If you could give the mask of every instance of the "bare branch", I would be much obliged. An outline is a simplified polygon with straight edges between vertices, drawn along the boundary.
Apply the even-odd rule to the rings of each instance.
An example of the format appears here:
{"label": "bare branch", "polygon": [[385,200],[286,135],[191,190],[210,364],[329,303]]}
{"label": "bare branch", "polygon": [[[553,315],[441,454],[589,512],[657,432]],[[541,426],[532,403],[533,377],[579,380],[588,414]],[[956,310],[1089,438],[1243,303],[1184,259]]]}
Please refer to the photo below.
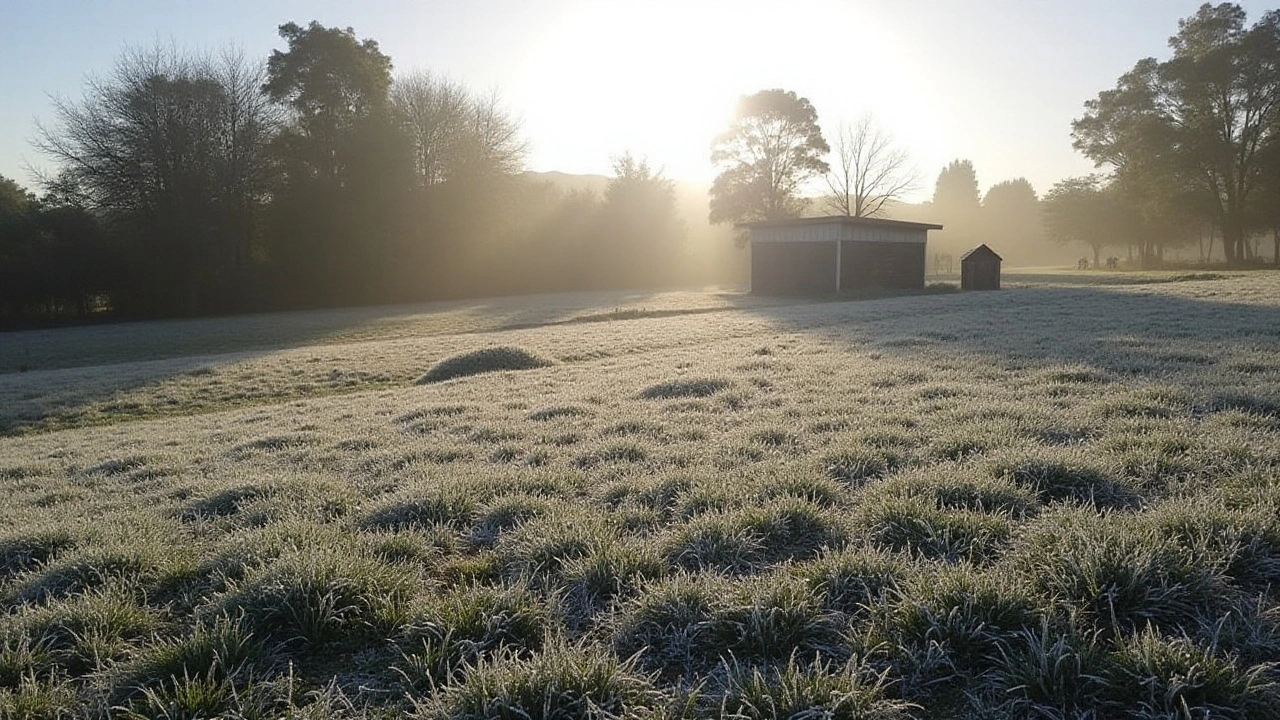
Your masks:
{"label": "bare branch", "polygon": [[870,114],[864,114],[852,125],[843,123],[839,126],[832,151],[833,161],[826,179],[828,188],[827,207],[835,213],[855,217],[871,217],[882,213],[889,202],[898,199],[918,186],[920,175],[910,164],[910,159],[905,151],[894,146],[891,136],[877,125]]}

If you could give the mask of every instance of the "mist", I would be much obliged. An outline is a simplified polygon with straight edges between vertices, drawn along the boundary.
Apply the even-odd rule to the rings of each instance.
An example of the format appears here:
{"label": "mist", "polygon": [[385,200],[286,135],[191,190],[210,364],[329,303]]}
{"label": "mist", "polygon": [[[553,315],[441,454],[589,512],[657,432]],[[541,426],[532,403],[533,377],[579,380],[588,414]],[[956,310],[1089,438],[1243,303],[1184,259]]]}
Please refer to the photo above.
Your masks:
{"label": "mist", "polygon": [[[564,291],[721,286],[745,289],[750,261],[740,226],[755,220],[836,213],[943,224],[928,246],[928,271],[939,278],[956,274],[961,254],[984,242],[1013,267],[1144,269],[1223,262],[1240,268],[1280,258],[1280,218],[1270,200],[1280,186],[1280,85],[1280,77],[1210,66],[1213,52],[1259,63],[1280,52],[1280,15],[1271,12],[1250,26],[1242,9],[1208,5],[1178,26],[1169,61],[1141,60],[1110,89],[1085,102],[1069,133],[1074,148],[1097,165],[1097,173],[1036,188],[1025,177],[990,178],[970,159],[957,159],[934,174],[917,169],[911,151],[869,113],[854,119],[827,114],[793,89],[771,88],[741,97],[725,131],[707,140],[715,180],[695,183],[666,175],[664,158],[630,152],[628,138],[619,135],[609,174],[581,175],[527,170],[533,139],[497,90],[478,90],[424,68],[397,68],[375,39],[317,22],[279,26],[280,47],[264,58],[228,50],[128,49],[102,75],[91,75],[79,99],[57,99],[40,123],[34,145],[53,165],[34,191],[0,177],[0,323],[9,326],[52,322],[201,315]],[[1195,82],[1225,88],[1221,103],[1195,90]],[[1196,124],[1204,117],[1232,120],[1221,134]],[[1226,37],[1210,36],[1219,25],[1234,28]]]}

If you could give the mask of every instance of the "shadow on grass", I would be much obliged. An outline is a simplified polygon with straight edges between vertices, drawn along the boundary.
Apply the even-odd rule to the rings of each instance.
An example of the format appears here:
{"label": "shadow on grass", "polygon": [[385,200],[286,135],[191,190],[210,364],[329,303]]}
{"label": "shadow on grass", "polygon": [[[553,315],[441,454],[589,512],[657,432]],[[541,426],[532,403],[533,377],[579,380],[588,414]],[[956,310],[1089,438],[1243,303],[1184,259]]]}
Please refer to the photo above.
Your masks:
{"label": "shadow on grass", "polygon": [[[52,336],[47,352],[69,351],[55,362],[70,366],[87,357],[129,360],[158,353],[182,359],[151,364],[119,365],[120,373],[99,366],[0,376],[0,435],[177,414],[191,414],[248,405],[397,386],[397,378],[359,377],[320,384],[301,394],[186,407],[181,401],[172,407],[114,407],[111,399],[136,389],[157,386],[180,374],[200,374],[219,359],[201,352],[265,345],[222,359],[239,362],[289,347],[426,335],[619,321],[737,311],[769,320],[774,327],[846,344],[851,340],[895,357],[930,358],[930,350],[987,357],[992,368],[1016,369],[1041,366],[1085,366],[1103,373],[1129,377],[1158,376],[1161,382],[1184,388],[1204,387],[1207,375],[1230,352],[1275,357],[1280,348],[1280,324],[1276,307],[1135,288],[1121,289],[1097,284],[1090,275],[1088,285],[1021,288],[988,293],[955,293],[952,287],[937,286],[919,295],[765,298],[736,293],[705,295],[682,308],[648,304],[664,293],[578,293],[497,298],[488,301],[305,312],[38,331]],[[1218,376],[1227,392],[1243,398],[1244,408],[1269,412],[1280,398],[1250,400],[1250,381],[1273,377],[1276,363],[1260,360],[1253,369],[1242,365]],[[13,333],[0,342],[0,362],[11,362],[19,353],[23,333]],[[41,404],[39,396],[63,388],[76,390],[66,403]],[[109,413],[93,418],[77,418],[78,409],[107,403]],[[470,318],[460,324],[432,323],[431,312]],[[1069,282],[1072,274],[1029,275],[1047,283]],[[1206,294],[1232,285],[1212,281]]]}

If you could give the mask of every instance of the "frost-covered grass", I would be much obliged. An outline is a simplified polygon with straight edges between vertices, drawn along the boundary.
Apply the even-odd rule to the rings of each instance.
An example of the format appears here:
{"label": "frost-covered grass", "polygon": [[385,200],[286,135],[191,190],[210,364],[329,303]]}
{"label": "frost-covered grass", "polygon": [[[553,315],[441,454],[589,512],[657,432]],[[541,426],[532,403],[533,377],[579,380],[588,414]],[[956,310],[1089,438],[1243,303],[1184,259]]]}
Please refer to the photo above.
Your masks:
{"label": "frost-covered grass", "polygon": [[[821,717],[1270,717],[1276,707],[1280,629],[1280,273],[1108,286],[1051,284],[1007,290],[847,302],[787,303],[469,334],[441,334],[302,345],[262,354],[183,358],[0,376],[0,415],[10,435],[0,445],[0,718],[77,716],[540,717]],[[440,361],[500,346],[552,362],[413,384]]]}

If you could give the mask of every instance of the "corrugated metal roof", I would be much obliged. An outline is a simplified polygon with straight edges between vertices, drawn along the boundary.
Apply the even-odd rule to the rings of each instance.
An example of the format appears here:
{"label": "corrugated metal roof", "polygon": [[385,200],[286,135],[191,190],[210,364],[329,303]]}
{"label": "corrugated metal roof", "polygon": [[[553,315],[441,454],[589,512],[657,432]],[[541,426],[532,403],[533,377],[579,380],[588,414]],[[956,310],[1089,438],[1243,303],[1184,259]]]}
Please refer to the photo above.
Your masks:
{"label": "corrugated metal roof", "polygon": [[840,215],[833,216],[809,217],[746,223],[738,223],[737,227],[748,229],[770,227],[795,227],[808,225],[837,223],[843,225],[924,230],[942,230],[943,226],[938,224],[922,223],[875,218],[855,217]]}

